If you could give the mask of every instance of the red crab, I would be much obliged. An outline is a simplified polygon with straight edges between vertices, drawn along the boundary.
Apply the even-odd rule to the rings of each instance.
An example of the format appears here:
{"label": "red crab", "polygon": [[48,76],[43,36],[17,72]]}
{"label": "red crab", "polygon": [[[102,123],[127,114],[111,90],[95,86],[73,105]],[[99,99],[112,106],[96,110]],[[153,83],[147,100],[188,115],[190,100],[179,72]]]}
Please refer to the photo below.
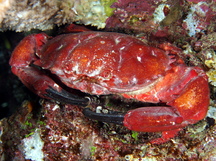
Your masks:
{"label": "red crab", "polygon": [[102,95],[113,94],[120,95],[129,99],[134,99],[145,102],[160,103],[166,104],[162,106],[157,105],[152,107],[142,107],[130,110],[125,114],[114,114],[110,116],[106,114],[95,114],[91,111],[85,109],[84,114],[91,118],[109,122],[121,123],[126,127],[131,130],[143,132],[162,132],[162,137],[151,141],[153,143],[160,143],[165,142],[176,135],[179,130],[189,124],[194,124],[205,117],[208,109],[209,101],[209,88],[206,74],[200,67],[187,67],[178,55],[179,49],[167,43],[160,44],[156,47],[148,46],[135,37],[119,33],[86,31],[79,33],[63,34],[53,38],[49,37],[44,33],[29,35],[23,39],[13,52],[10,61],[13,73],[18,76],[25,85],[41,97],[84,106],[89,103],[89,99],[85,98],[81,98],[67,92],[55,82],[50,75],[54,75],[64,84],[68,87],[73,88],[92,95]]}

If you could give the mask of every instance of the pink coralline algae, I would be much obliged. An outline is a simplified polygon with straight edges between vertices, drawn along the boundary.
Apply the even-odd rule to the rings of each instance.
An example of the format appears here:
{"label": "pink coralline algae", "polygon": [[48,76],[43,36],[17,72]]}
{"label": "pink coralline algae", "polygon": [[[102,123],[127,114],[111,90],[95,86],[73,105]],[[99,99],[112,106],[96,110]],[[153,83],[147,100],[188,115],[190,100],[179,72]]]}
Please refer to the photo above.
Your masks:
{"label": "pink coralline algae", "polygon": [[120,0],[114,3],[111,7],[116,8],[116,9],[113,15],[107,19],[107,23],[106,28],[111,30],[116,29],[125,30],[123,31],[130,32],[131,30],[134,32],[143,32],[147,35],[153,35],[157,37],[162,37],[167,38],[172,41],[178,39],[185,39],[185,37],[194,37],[197,33],[207,31],[210,25],[214,29],[216,18],[215,10],[216,6],[215,2],[210,0],[200,1],[181,1],[183,0],[174,1],[168,0],[164,1],[158,0],[154,1],[148,0],[140,0],[129,1],[131,0],[124,1]]}
{"label": "pink coralline algae", "polygon": [[205,31],[209,25],[213,25],[214,22],[215,24],[216,18],[216,9],[215,11],[216,4],[211,1],[201,1],[197,3],[192,3],[190,6],[188,14],[186,18],[186,19],[183,20],[183,28],[184,28],[189,31],[188,32],[189,36],[195,36],[196,33]]}
{"label": "pink coralline algae", "polygon": [[113,15],[107,19],[107,22],[106,27],[109,28],[116,28],[125,29],[123,28],[132,29],[148,30],[152,30],[158,25],[154,22],[153,17],[154,19],[153,13],[154,15],[155,10],[159,5],[157,2],[149,0],[142,1],[138,0],[130,1],[131,0],[122,1],[124,0],[119,0],[119,1],[115,3],[110,7],[116,8],[116,9]]}
{"label": "pink coralline algae", "polygon": [[216,155],[215,146],[216,142],[215,133],[216,128],[211,118],[202,121],[195,125],[187,127],[187,130],[181,131],[178,137],[162,145],[152,145],[146,142],[153,138],[158,137],[159,133],[134,133],[120,126],[105,124],[87,119],[82,113],[82,109],[77,106],[56,104],[56,103],[48,101],[42,101],[41,103],[42,109],[34,105],[34,108],[39,108],[37,113],[30,111],[27,112],[26,105],[21,107],[19,111],[9,118],[1,120],[0,125],[1,134],[0,137],[1,141],[0,148],[1,152],[0,157],[6,160],[17,160],[21,161],[27,159],[38,161],[57,161],[92,160],[105,161],[128,160],[137,160],[141,159],[146,160],[150,159],[157,160],[171,160],[175,158],[179,160],[195,160],[204,159],[214,161]]}

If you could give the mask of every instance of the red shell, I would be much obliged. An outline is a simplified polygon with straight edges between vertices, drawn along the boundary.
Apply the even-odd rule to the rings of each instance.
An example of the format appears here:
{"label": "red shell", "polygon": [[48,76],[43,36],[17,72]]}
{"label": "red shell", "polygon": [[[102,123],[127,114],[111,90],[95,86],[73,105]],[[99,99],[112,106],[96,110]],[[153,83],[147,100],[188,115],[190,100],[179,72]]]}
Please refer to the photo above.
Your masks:
{"label": "red shell", "polygon": [[163,50],[145,45],[142,41],[134,37],[128,35],[110,32],[110,33],[95,32],[89,31],[91,32],[86,32],[74,34],[61,35],[54,38],[45,45],[39,54],[40,58],[40,64],[43,68],[48,69],[59,77],[63,83],[72,88],[74,88],[93,94],[106,94],[118,92],[124,92],[136,90],[151,83],[162,75],[165,75],[166,71],[170,69],[169,62],[170,62],[169,58]]}

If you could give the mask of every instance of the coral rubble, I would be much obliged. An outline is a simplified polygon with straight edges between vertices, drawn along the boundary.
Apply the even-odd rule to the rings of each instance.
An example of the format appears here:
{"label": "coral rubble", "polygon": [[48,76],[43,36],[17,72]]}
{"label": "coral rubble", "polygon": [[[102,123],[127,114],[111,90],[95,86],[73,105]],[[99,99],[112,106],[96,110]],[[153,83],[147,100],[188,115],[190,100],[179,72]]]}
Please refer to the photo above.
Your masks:
{"label": "coral rubble", "polygon": [[13,115],[9,118],[1,120],[1,142],[0,147],[2,160],[20,160],[29,159],[38,161],[59,160],[65,161],[70,160],[101,160],[106,161],[127,160],[144,159],[167,160],[174,158],[181,160],[200,160],[205,159],[214,161],[216,154],[215,147],[216,141],[215,131],[216,129],[215,124],[213,124],[211,118],[201,121],[195,125],[188,126],[184,131],[180,132],[179,136],[164,144],[160,145],[152,145],[148,143],[148,140],[155,137],[159,137],[157,133],[135,133],[128,130],[121,126],[100,123],[88,119],[83,116],[81,108],[77,106],[56,104],[56,103],[48,101],[42,101],[41,104],[42,108],[37,107],[38,105],[32,108],[40,108],[40,112],[26,111],[26,107],[29,103],[23,105],[20,111]]}
{"label": "coral rubble", "polygon": [[3,31],[8,29],[18,31],[28,31],[32,29],[46,30],[51,29],[56,25],[61,25],[63,24],[76,22],[81,23],[87,25],[97,26],[99,28],[104,28],[106,19],[108,18],[107,13],[111,11],[109,11],[109,7],[106,2],[102,1],[88,0],[89,1],[83,0],[71,0],[73,1],[65,0],[61,1],[53,0],[47,0],[43,1],[31,0],[30,1],[22,0],[15,1],[14,3],[10,3],[8,0],[2,9],[0,17],[0,30]]}

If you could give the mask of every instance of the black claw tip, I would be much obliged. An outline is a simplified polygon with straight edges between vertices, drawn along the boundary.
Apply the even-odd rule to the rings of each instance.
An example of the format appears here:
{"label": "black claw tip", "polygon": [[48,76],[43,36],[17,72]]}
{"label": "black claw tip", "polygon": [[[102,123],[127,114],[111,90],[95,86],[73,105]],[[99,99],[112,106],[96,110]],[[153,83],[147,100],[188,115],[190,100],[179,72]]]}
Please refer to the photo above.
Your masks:
{"label": "black claw tip", "polygon": [[78,97],[78,96],[68,92],[63,89],[59,92],[56,90],[50,87],[49,89],[46,89],[47,94],[45,96],[60,102],[62,102],[74,105],[87,106],[89,103],[89,99],[84,97]]}
{"label": "black claw tip", "polygon": [[121,125],[123,124],[124,116],[124,114],[121,114],[117,112],[113,112],[113,111],[106,114],[102,113],[96,113],[92,111],[88,108],[86,108],[83,110],[83,114],[87,117],[91,119],[100,121],[102,122],[113,123]]}

